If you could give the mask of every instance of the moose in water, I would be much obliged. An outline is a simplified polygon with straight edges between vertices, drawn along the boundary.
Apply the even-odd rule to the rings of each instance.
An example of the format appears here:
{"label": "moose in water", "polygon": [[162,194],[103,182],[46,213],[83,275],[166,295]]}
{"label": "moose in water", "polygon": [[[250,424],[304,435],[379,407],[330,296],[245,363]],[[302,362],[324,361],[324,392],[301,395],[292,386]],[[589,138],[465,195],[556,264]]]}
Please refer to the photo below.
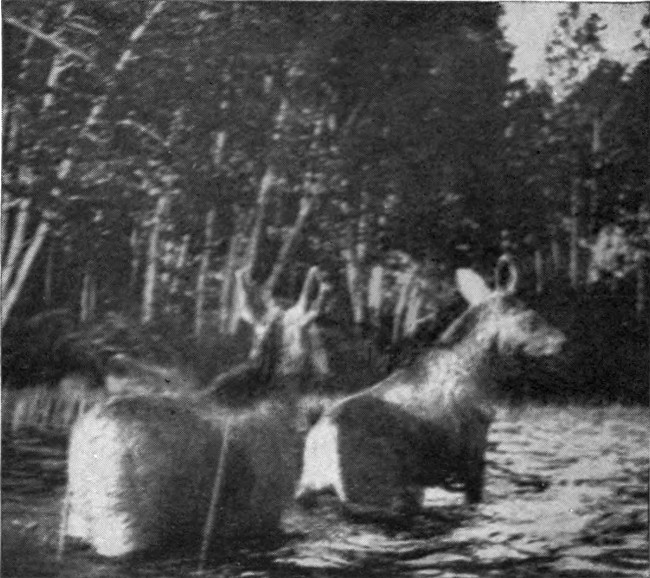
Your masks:
{"label": "moose in water", "polygon": [[[123,352],[112,356],[105,365],[104,372],[105,389],[109,395],[128,394],[162,394],[181,397],[196,397],[233,405],[244,405],[257,396],[266,396],[275,381],[289,388],[291,383],[306,382],[308,377],[323,378],[329,374],[329,365],[319,327],[312,322],[320,311],[322,301],[330,286],[322,281],[322,274],[316,266],[308,271],[299,300],[286,310],[266,290],[254,292],[243,280],[249,269],[243,268],[235,272],[235,292],[238,317],[252,327],[252,340],[247,359],[215,377],[202,389],[198,378],[187,368],[167,367],[135,359]],[[309,293],[316,281],[320,290],[308,310]]]}
{"label": "moose in water", "polygon": [[485,456],[488,430],[494,415],[492,382],[506,363],[521,356],[535,358],[559,354],[566,336],[513,296],[519,275],[510,256],[500,257],[495,273],[498,287],[492,291],[478,274],[467,268],[456,271],[457,286],[470,307],[443,332],[435,346],[372,387],[338,401],[324,412],[309,432],[305,441],[302,470],[296,493],[297,500],[305,506],[313,505],[319,492],[333,491],[348,512],[356,515],[386,517],[409,515],[420,509],[424,487],[463,487],[467,500],[471,503],[481,501],[484,480]]}
{"label": "moose in water", "polygon": [[[187,396],[134,394],[113,396],[81,416],[72,428],[68,452],[68,482],[61,525],[60,552],[68,536],[91,546],[102,556],[113,557],[173,547],[213,547],[221,539],[234,536],[267,535],[279,526],[281,514],[291,498],[298,467],[295,463],[297,440],[293,426],[296,398],[302,381],[315,369],[328,369],[322,351],[313,352],[313,326],[328,287],[315,267],[309,271],[297,303],[286,310],[267,293],[258,308],[253,305],[250,288],[245,288],[241,274],[237,277],[242,296],[242,315],[253,324],[253,342],[248,362],[214,381],[200,394]],[[252,393],[247,404],[234,391],[241,387]],[[270,389],[266,396],[260,396],[260,384],[249,381],[262,380]],[[315,282],[319,288],[316,296],[312,297]]]}

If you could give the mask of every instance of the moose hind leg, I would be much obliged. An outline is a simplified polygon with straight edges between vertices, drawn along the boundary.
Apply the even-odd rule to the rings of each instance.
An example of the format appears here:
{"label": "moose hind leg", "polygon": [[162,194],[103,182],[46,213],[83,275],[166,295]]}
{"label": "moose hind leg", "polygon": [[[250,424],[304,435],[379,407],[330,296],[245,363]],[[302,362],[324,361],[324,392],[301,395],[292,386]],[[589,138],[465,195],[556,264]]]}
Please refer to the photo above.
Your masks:
{"label": "moose hind leg", "polygon": [[354,439],[352,436],[344,445],[350,444],[349,451],[343,450],[343,479],[347,489],[348,501],[344,507],[350,514],[376,518],[408,516],[416,512],[419,506],[419,492],[408,487],[403,470],[403,462],[398,453],[391,447],[387,438]]}
{"label": "moose hind leg", "polygon": [[487,442],[487,427],[482,427],[477,431],[473,432],[473,438],[464,453],[463,466],[463,478],[465,485],[465,492],[468,503],[479,503],[482,499],[484,485],[485,463],[485,453]]}
{"label": "moose hind leg", "polygon": [[481,457],[474,460],[473,462],[466,465],[465,482],[465,492],[468,503],[474,504],[482,501],[484,482],[485,460]]}

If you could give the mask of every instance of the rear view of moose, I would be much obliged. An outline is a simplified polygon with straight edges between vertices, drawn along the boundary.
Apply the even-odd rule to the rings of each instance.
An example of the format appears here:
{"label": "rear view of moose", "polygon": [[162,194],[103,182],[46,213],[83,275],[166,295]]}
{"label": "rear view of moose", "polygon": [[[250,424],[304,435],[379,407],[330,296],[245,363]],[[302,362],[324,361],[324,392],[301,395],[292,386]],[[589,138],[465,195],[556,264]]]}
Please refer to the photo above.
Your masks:
{"label": "rear view of moose", "polygon": [[[310,358],[310,333],[326,288],[316,269],[311,269],[296,305],[285,310],[266,295],[264,311],[255,311],[246,290],[242,313],[255,327],[249,363],[215,380],[203,393],[187,396],[117,395],[81,416],[72,429],[68,454],[68,484],[61,531],[61,544],[68,535],[85,543],[104,556],[120,556],[142,551],[174,547],[197,548],[229,536],[264,535],[279,526],[281,513],[291,497],[295,478],[293,414],[298,385],[311,365],[323,366]],[[261,386],[249,380],[262,380],[272,391],[265,398],[258,395],[251,401],[231,404],[220,401],[229,398],[229,391],[240,387],[259,392]],[[309,303],[310,287],[318,280],[318,296]],[[241,274],[237,279],[243,289]]]}
{"label": "rear view of moose", "polygon": [[[424,487],[462,484],[469,503],[480,501],[482,496],[487,433],[494,414],[491,398],[491,384],[504,364],[521,356],[536,358],[559,353],[565,340],[564,334],[513,297],[517,282],[517,272],[510,258],[503,256],[496,267],[497,288],[492,292],[479,275],[468,269],[457,270],[456,277],[460,292],[469,303],[469,308],[446,330],[432,349],[374,386],[343,399],[326,410],[307,435],[302,470],[296,494],[298,501],[306,506],[312,505],[319,492],[333,491],[349,513],[360,515],[389,516],[411,514],[420,507]],[[508,278],[498,283],[505,272]]]}

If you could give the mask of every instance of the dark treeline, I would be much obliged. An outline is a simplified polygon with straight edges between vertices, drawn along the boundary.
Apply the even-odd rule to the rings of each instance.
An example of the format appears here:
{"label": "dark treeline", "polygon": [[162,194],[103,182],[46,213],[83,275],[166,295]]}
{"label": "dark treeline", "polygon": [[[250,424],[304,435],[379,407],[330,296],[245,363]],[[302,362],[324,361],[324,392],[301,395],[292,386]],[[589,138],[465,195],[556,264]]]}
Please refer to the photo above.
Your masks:
{"label": "dark treeline", "polygon": [[561,13],[546,56],[552,83],[533,86],[509,80],[512,51],[499,26],[499,3],[371,3],[99,2],[6,0],[3,5],[2,325],[4,329],[3,367],[8,381],[33,380],[79,368],[99,376],[106,357],[119,350],[176,363],[201,358],[199,373],[206,377],[243,356],[233,272],[247,265],[255,282],[282,298],[295,299],[307,267],[318,263],[334,287],[321,321],[339,364],[344,367],[341,341],[362,340],[365,362],[386,368],[405,356],[403,343],[431,339],[459,309],[451,275],[456,266],[471,266],[486,274],[504,250],[517,256],[525,295],[574,338],[564,378],[542,376],[511,387],[513,395],[558,398],[572,392],[587,400],[648,398],[648,256],[650,252],[650,74],[649,15],[629,25],[638,29],[637,64],[628,66],[602,58],[601,21],[576,4]]}

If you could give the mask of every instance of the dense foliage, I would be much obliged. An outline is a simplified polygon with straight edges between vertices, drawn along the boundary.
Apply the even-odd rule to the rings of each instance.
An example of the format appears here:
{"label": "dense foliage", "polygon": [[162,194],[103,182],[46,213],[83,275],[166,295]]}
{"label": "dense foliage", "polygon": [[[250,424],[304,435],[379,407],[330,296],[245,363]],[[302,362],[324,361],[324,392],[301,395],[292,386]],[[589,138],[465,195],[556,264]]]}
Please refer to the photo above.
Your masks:
{"label": "dense foliage", "polygon": [[[554,291],[583,291],[592,282],[608,282],[630,304],[631,317],[647,314],[648,282],[634,272],[645,266],[650,243],[648,102],[650,50],[647,40],[648,16],[639,25],[639,63],[631,68],[600,58],[600,21],[573,4],[561,15],[548,55],[552,83],[533,87],[509,81],[511,51],[499,27],[500,6],[495,3],[396,3],[78,2],[74,0],[4,1],[3,6],[3,222],[3,294],[15,297],[3,304],[2,321],[21,319],[58,306],[80,313],[83,322],[116,310],[150,321],[167,316],[200,334],[202,325],[195,318],[229,304],[225,298],[233,264],[251,258],[257,279],[269,278],[277,262],[278,293],[295,294],[297,281],[309,263],[325,267],[343,295],[336,304],[353,309],[355,322],[363,321],[356,295],[369,291],[371,268],[399,250],[419,262],[424,277],[446,281],[453,266],[470,264],[486,271],[505,248],[518,254],[526,281],[540,293]],[[599,234],[607,225],[620,242],[610,258],[599,253]]]}

